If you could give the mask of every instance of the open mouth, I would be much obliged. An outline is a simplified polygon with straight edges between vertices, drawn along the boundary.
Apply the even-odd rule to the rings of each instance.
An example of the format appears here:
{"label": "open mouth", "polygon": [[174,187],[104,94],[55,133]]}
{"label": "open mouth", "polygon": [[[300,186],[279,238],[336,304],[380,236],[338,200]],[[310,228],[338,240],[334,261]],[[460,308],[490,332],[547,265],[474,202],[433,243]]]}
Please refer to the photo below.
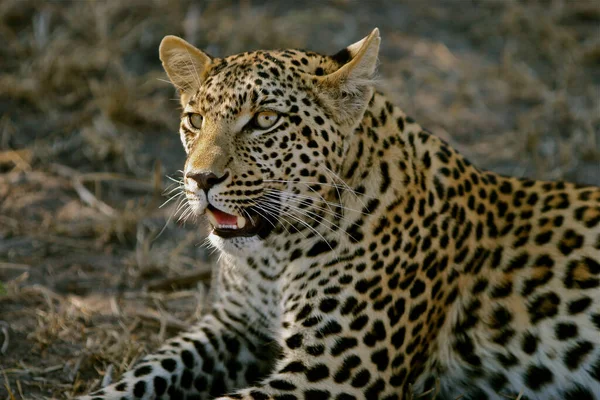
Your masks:
{"label": "open mouth", "polygon": [[244,237],[248,237],[258,235],[264,238],[270,232],[269,225],[262,217],[247,209],[248,217],[243,217],[226,213],[209,204],[206,210],[206,214],[209,221],[213,228],[213,233],[223,238]]}

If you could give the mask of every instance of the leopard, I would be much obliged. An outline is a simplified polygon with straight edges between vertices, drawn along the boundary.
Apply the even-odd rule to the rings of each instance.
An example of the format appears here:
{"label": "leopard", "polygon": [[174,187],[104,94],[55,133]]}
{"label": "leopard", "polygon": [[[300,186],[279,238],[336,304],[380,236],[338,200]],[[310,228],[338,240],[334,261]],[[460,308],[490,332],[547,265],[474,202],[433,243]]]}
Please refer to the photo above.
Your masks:
{"label": "leopard", "polygon": [[159,350],[146,356],[119,380],[81,399],[351,400],[356,399],[404,400],[409,399],[600,399],[600,188],[580,184],[504,176],[475,166],[449,144],[422,127],[378,89],[379,29],[373,30],[368,36],[332,55],[293,49],[252,51],[222,58],[213,57],[177,36],[166,36],[158,49],[162,65],[179,94],[182,110],[179,132],[186,155],[182,185],[190,212],[207,223],[209,244],[221,254],[212,274],[208,309],[192,328],[168,340]]}

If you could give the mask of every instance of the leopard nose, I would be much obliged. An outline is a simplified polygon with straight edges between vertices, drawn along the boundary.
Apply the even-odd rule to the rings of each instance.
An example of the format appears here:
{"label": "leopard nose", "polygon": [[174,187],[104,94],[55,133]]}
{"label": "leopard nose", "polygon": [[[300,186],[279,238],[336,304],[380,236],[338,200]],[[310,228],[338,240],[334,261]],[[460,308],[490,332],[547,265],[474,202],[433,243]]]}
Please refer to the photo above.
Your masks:
{"label": "leopard nose", "polygon": [[214,173],[210,172],[203,172],[201,173],[190,173],[186,174],[186,178],[194,180],[197,184],[200,190],[205,190],[203,191],[208,192],[211,188],[227,179],[228,175],[228,171],[222,177],[217,177]]}

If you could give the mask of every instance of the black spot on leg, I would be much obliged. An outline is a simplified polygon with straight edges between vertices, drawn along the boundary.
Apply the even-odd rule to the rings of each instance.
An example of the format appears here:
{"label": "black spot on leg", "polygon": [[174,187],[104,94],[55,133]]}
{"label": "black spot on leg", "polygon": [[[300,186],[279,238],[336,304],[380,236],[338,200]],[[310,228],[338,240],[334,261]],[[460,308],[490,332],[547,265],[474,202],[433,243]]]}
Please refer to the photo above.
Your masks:
{"label": "black spot on leg", "polygon": [[501,329],[505,327],[510,323],[512,319],[512,315],[506,307],[500,306],[496,306],[492,312],[490,324],[491,328],[496,329]]}
{"label": "black spot on leg", "polygon": [[304,399],[307,400],[329,400],[331,397],[330,392],[326,390],[310,389],[305,391],[304,392]]}
{"label": "black spot on leg", "polygon": [[358,342],[356,338],[352,337],[345,337],[338,339],[334,345],[331,350],[331,355],[336,356],[337,356],[352,348],[357,346]]}
{"label": "black spot on leg", "polygon": [[378,370],[380,371],[384,371],[387,369],[389,362],[388,350],[385,348],[374,352],[371,356],[371,361],[376,365]]}
{"label": "black spot on leg", "polygon": [[212,396],[217,397],[223,395],[227,390],[225,383],[224,375],[222,372],[218,371],[213,375],[213,379],[209,394]]}
{"label": "black spot on leg", "polygon": [[296,385],[288,381],[280,379],[276,379],[269,382],[269,386],[270,386],[275,389],[283,391],[291,391],[296,389]]}
{"label": "black spot on leg", "polygon": [[536,351],[538,343],[538,338],[532,334],[528,332],[523,335],[522,344],[522,348],[525,353],[529,355],[533,354]]}
{"label": "black spot on leg", "polygon": [[358,371],[354,377],[351,382],[352,387],[360,388],[366,386],[369,382],[371,378],[371,375],[369,371],[365,369],[361,369],[363,370]]}
{"label": "black spot on leg", "polygon": [[[198,376],[194,381],[193,383],[194,387],[197,391],[202,392],[206,390],[208,384],[207,379],[203,376]],[[249,382],[251,381],[247,379]]]}
{"label": "black spot on leg", "polygon": [[564,361],[567,366],[570,370],[574,370],[578,369],[581,364],[585,359],[588,355],[588,354],[594,350],[594,346],[591,342],[587,341],[578,341],[575,345],[568,349],[564,357]]}
{"label": "black spot on leg", "polygon": [[578,328],[576,324],[564,322],[561,322],[555,325],[555,335],[557,339],[563,341],[577,336],[578,332]]}
{"label": "black spot on leg", "polygon": [[562,394],[562,399],[567,400],[595,400],[594,394],[589,389],[579,385],[575,383],[575,385],[566,390]]}
{"label": "black spot on leg", "polygon": [[474,367],[481,367],[481,359],[475,352],[475,346],[471,338],[464,334],[462,334],[457,337],[453,347],[458,353],[462,359]]}
{"label": "black spot on leg", "polygon": [[350,378],[351,372],[356,367],[362,363],[359,357],[355,355],[352,355],[345,358],[343,362],[341,367],[337,370],[334,376],[334,381],[337,383],[342,383],[346,381]]}
{"label": "black spot on leg", "polygon": [[306,318],[307,318],[312,311],[312,306],[309,304],[305,304],[304,306],[296,316],[296,320],[297,322]]}
{"label": "black spot on leg", "polygon": [[133,393],[135,397],[141,398],[145,395],[146,391],[146,383],[143,381],[139,381],[134,385],[134,389]]}
{"label": "black spot on leg", "polygon": [[491,375],[489,379],[489,383],[493,390],[497,392],[501,390],[508,384],[508,380],[506,376],[502,373],[496,373],[492,375]]}
{"label": "black spot on leg", "polygon": [[172,400],[181,399],[185,397],[184,392],[178,389],[174,386],[170,386],[167,391],[168,396],[169,394],[169,399]]}
{"label": "black spot on leg", "polygon": [[253,400],[269,400],[269,396],[265,393],[257,390],[254,390],[250,392],[250,395]]}
{"label": "black spot on leg", "polygon": [[325,347],[321,344],[319,344],[315,345],[306,347],[306,349],[307,353],[313,356],[318,356],[322,355],[325,351]]}
{"label": "black spot on leg", "polygon": [[147,375],[151,373],[152,371],[152,366],[148,365],[144,365],[146,366],[141,366],[135,369],[134,374],[135,377],[139,377]]}
{"label": "black spot on leg", "polygon": [[[378,400],[381,398],[380,394],[385,388],[385,382],[381,378],[377,380],[365,390],[365,399],[368,400]],[[384,400],[388,400],[387,396]]]}
{"label": "black spot on leg", "polygon": [[590,297],[585,296],[579,299],[571,301],[568,305],[568,308],[569,314],[574,315],[583,312],[591,305],[592,301]]}
{"label": "black spot on leg", "polygon": [[370,347],[374,346],[377,341],[383,341],[386,337],[386,332],[385,327],[382,321],[376,320],[373,324],[372,330],[365,335],[363,339],[363,343]]}
{"label": "black spot on leg", "polygon": [[531,389],[537,391],[546,385],[552,383],[554,378],[553,374],[547,367],[539,365],[531,365],[527,370],[524,377],[525,384]]}
{"label": "black spot on leg", "polygon": [[248,383],[250,385],[255,383],[259,381],[262,377],[260,367],[255,363],[250,363],[247,367],[245,373],[244,372],[244,377]]}
{"label": "black spot on leg", "polygon": [[296,349],[300,347],[301,347],[303,339],[302,335],[298,333],[299,334],[295,334],[290,337],[285,341],[288,348],[292,349]]}
{"label": "black spot on leg", "polygon": [[195,362],[195,360],[193,354],[188,350],[183,350],[181,353],[181,357],[183,362],[186,367],[191,369],[194,368]]}
{"label": "black spot on leg", "polygon": [[341,325],[337,322],[333,320],[329,320],[325,325],[318,329],[315,335],[315,337],[319,338],[323,338],[328,336],[330,335],[334,335],[339,333],[343,330],[342,329]]}
{"label": "black spot on leg", "polygon": [[506,353],[496,353],[495,357],[500,363],[504,368],[510,368],[518,364],[518,360],[514,354],[508,352]]}
{"label": "black spot on leg", "polygon": [[338,304],[339,303],[337,299],[333,298],[326,298],[322,300],[321,301],[319,307],[319,308],[322,312],[327,313],[331,312],[337,308]]}
{"label": "black spot on leg", "polygon": [[328,367],[324,364],[318,364],[306,370],[305,374],[306,378],[309,382],[317,382],[325,379],[329,377],[330,372]]}
{"label": "black spot on leg", "polygon": [[403,325],[392,335],[391,341],[395,348],[398,349],[403,345],[405,339],[406,329]]}
{"label": "black spot on leg", "polygon": [[160,396],[162,395],[166,392],[167,388],[167,380],[159,376],[155,376],[153,380],[154,392],[156,396]]}
{"label": "black spot on leg", "polygon": [[193,375],[190,369],[185,369],[182,374],[180,380],[180,386],[185,389],[189,389],[192,387],[193,381]]}
{"label": "black spot on leg", "polygon": [[161,365],[166,371],[171,372],[175,371],[176,367],[177,367],[177,363],[175,360],[168,358],[167,359],[163,359],[161,362]]}
{"label": "black spot on leg", "polygon": [[284,373],[301,373],[303,372],[307,369],[301,361],[293,361],[289,363],[279,372]]}

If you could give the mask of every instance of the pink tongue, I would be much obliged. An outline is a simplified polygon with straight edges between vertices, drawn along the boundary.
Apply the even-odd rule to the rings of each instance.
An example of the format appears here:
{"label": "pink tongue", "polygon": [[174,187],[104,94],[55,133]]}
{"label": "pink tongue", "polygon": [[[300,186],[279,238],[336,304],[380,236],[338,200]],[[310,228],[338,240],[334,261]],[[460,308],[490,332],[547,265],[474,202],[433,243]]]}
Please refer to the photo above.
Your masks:
{"label": "pink tongue", "polygon": [[219,210],[215,208],[212,208],[211,210],[213,214],[219,225],[237,225],[237,217],[233,215],[228,214]]}

